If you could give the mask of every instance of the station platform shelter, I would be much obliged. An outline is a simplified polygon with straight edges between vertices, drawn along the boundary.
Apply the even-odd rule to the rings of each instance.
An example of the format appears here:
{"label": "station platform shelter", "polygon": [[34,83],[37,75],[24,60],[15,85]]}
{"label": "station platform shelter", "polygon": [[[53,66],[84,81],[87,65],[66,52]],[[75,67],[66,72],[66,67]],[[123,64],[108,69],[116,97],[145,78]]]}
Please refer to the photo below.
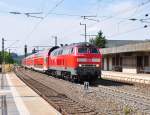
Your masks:
{"label": "station platform shelter", "polygon": [[132,44],[129,44],[121,46],[116,47],[108,48],[101,49],[101,51],[103,55],[103,60],[102,58],[103,63],[102,64],[102,69],[105,71],[117,71],[125,73],[150,73],[150,41],[144,41],[144,42]]}

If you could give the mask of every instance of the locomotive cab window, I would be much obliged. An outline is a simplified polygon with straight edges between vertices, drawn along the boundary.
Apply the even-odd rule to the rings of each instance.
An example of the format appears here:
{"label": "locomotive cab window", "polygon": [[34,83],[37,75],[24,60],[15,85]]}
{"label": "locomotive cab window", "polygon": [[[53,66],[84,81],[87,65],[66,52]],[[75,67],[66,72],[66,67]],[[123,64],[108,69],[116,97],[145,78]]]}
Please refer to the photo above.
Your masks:
{"label": "locomotive cab window", "polygon": [[83,48],[78,48],[78,53],[96,53],[96,54],[100,52],[96,49],[98,48],[93,48],[81,47]]}
{"label": "locomotive cab window", "polygon": [[90,53],[98,53],[100,52],[96,49],[98,48],[91,48],[90,51]]}
{"label": "locomotive cab window", "polygon": [[80,48],[78,48],[78,53],[88,53],[88,48],[84,47]]}

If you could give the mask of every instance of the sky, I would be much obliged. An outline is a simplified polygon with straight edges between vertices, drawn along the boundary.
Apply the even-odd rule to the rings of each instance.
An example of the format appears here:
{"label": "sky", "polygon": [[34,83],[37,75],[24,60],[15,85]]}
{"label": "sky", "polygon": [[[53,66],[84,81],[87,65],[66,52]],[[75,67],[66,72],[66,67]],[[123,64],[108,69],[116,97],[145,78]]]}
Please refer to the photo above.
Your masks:
{"label": "sky", "polygon": [[[0,0],[0,37],[5,39],[5,50],[8,50],[11,46],[11,51],[20,54],[24,54],[24,45],[27,44],[29,53],[35,46],[50,46],[54,45],[54,40],[53,36],[58,36],[58,44],[67,44],[80,42],[84,42],[84,36],[81,34],[84,34],[84,26],[79,24],[80,22],[87,25],[87,35],[96,35],[98,31],[102,30],[105,37],[110,40],[145,40],[150,39],[150,27],[144,28],[145,25],[150,25],[149,22],[144,22],[138,21],[141,19],[146,19],[150,18],[150,16],[145,17],[145,14],[150,14],[150,0],[31,0]],[[42,17],[43,19],[40,18],[28,17],[22,13],[29,13],[27,12],[33,13],[37,13],[41,12],[41,14],[33,14],[33,16]],[[88,19],[94,19],[92,20],[83,19],[81,16],[95,16],[93,17],[88,17]],[[23,14],[12,14],[8,12],[19,12]],[[135,21],[128,20],[135,18],[139,20]],[[88,41],[91,37],[87,37]]]}

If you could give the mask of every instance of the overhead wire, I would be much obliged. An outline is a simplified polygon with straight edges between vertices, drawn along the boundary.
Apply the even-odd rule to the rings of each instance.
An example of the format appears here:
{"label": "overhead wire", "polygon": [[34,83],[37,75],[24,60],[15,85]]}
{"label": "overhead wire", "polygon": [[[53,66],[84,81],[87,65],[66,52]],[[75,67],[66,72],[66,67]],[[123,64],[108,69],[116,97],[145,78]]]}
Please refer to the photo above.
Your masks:
{"label": "overhead wire", "polygon": [[[143,7],[144,5],[146,5],[150,3],[150,0],[147,0],[146,2],[143,2],[131,9],[127,9],[121,12],[120,11],[118,13],[113,16],[109,16],[101,21],[96,23],[96,24],[95,23],[88,26],[86,27],[93,27],[95,25],[99,23],[101,23],[107,20],[110,20],[110,19],[114,18],[120,15],[122,15],[122,14],[126,13],[132,10],[135,10],[136,9],[137,10],[138,8]],[[74,32],[71,32],[69,35],[67,35],[65,37],[69,36],[70,34],[74,33]],[[120,19],[126,19],[127,20],[128,18],[120,18]],[[134,29],[135,30],[138,28]],[[137,12],[137,11],[134,11]],[[128,30],[131,31],[131,30]],[[139,29],[139,28],[138,29]],[[78,30],[79,31],[79,30]],[[133,30],[132,30],[133,31]],[[76,31],[75,32],[76,32]]]}
{"label": "overhead wire", "polygon": [[42,19],[35,25],[31,31],[26,37],[26,43],[28,39],[29,40],[30,37],[33,33],[43,21],[43,20],[47,18],[49,14],[53,12],[58,6],[64,2],[64,0],[59,0],[61,1],[57,2],[55,6],[50,9],[52,10],[48,10],[50,11],[42,18],[44,19]]}
{"label": "overhead wire", "polygon": [[[137,14],[138,9],[141,7],[150,3],[150,0],[148,0],[145,2],[140,3],[138,6],[136,6],[133,8],[129,10],[129,9],[122,12],[118,12],[117,15],[111,16],[97,23],[100,23],[113,18],[119,16],[121,14],[126,13],[130,11],[135,9],[135,11],[133,15],[135,15],[136,12]],[[125,20],[128,20],[128,18],[124,18]],[[122,18],[122,19],[123,19],[123,18]]]}
{"label": "overhead wire", "polygon": [[72,17],[81,17],[82,15],[71,14],[63,13],[51,13],[49,14],[55,15],[59,15]]}
{"label": "overhead wire", "polygon": [[[117,23],[117,29],[119,33],[119,29],[121,28],[119,28],[121,23],[126,22],[124,21],[129,21],[130,18],[138,14],[136,13],[139,12],[141,7],[142,6],[147,5],[150,1],[150,0],[146,1],[148,2],[142,3],[140,4],[142,5],[137,5],[140,7],[135,7],[135,11],[128,17],[125,19],[124,19]],[[149,6],[148,5],[148,7],[149,7]]]}
{"label": "overhead wire", "polygon": [[123,35],[129,33],[142,29],[146,29],[142,26],[137,28],[132,29],[122,32],[108,36],[106,37],[109,38],[113,38],[114,37]]}
{"label": "overhead wire", "polygon": [[[50,14],[58,15],[71,16],[81,16],[79,15],[67,14],[63,13],[65,14],[52,13],[55,9],[56,8],[65,0],[62,0],[58,2],[48,13],[44,16],[43,20],[41,20],[33,27],[32,31],[28,34],[26,38],[27,38],[26,41],[29,40],[29,39],[32,34],[37,28],[44,19]],[[105,19],[101,21],[100,22],[110,19],[111,19],[121,14],[122,14],[122,12],[120,12],[121,13],[119,13],[116,15],[108,17]],[[140,7],[150,2],[150,0],[146,1],[148,2],[140,3],[142,4],[137,6]],[[128,12],[129,10],[125,11],[123,12],[124,13]],[[88,27],[90,27],[89,25]],[[137,7],[136,6],[136,8],[137,8]],[[130,8],[130,10],[131,10],[131,9]],[[94,25],[95,25],[95,24],[94,23]]]}
{"label": "overhead wire", "polygon": [[[30,38],[33,33],[44,20],[45,19],[46,19],[51,12],[55,10],[55,8],[56,8],[65,0],[58,0],[58,1],[55,5],[55,6],[50,9],[52,10],[48,10],[50,11],[46,14],[45,15],[43,18],[44,19],[42,19],[37,23],[33,26],[32,30],[26,35],[25,40],[25,44],[27,44],[27,42]],[[22,47],[22,44],[20,44],[20,47]],[[28,47],[30,47],[29,45]]]}
{"label": "overhead wire", "polygon": [[135,9],[143,6],[150,3],[150,0],[145,1],[147,2],[143,2],[136,6],[132,8],[127,9],[123,11],[120,11],[113,16],[109,16],[109,17],[101,21],[102,22],[113,18],[128,12]]}

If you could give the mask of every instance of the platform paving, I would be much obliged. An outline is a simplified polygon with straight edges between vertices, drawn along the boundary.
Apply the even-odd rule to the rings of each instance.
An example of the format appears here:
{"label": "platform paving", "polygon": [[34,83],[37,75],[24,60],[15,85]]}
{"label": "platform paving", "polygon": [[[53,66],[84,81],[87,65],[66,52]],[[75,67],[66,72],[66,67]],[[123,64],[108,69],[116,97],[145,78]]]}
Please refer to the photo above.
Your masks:
{"label": "platform paving", "polygon": [[2,74],[0,74],[0,115],[61,115],[59,112],[50,105],[42,98],[30,88],[25,84],[13,73],[9,73],[7,74],[2,76]]}
{"label": "platform paving", "polygon": [[[19,112],[18,111],[12,95],[10,88],[10,86],[7,81],[6,76],[7,75],[4,75],[0,74],[0,115],[6,115],[4,114],[11,115],[19,115]],[[2,104],[5,103],[7,104]]]}
{"label": "platform paving", "polygon": [[102,71],[102,78],[116,80],[122,81],[133,82],[142,83],[146,84],[150,84],[150,74],[141,73],[139,74],[126,73],[111,71]]}

